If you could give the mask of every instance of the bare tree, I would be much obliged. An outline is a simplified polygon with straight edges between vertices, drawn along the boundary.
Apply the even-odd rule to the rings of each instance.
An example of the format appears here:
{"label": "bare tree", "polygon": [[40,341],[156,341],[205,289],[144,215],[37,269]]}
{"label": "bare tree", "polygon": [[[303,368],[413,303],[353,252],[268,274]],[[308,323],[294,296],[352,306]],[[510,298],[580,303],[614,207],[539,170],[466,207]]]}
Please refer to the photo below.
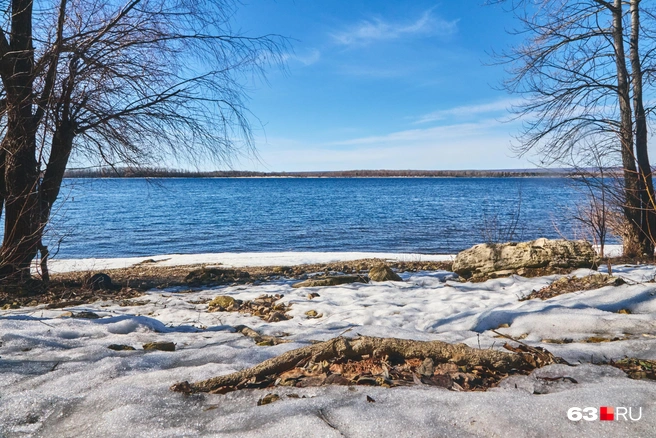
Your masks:
{"label": "bare tree", "polygon": [[499,208],[490,210],[483,206],[482,211],[482,221],[480,225],[481,236],[484,242],[489,243],[502,243],[515,241],[521,237],[522,231],[520,225],[522,222],[522,184],[517,185],[517,198],[512,203],[512,210],[501,211]]}
{"label": "bare tree", "polygon": [[590,144],[587,153],[584,157],[583,165],[576,163],[571,175],[575,188],[583,188],[583,194],[587,201],[576,205],[573,210],[573,219],[580,224],[586,238],[591,238],[594,244],[599,247],[599,255],[604,258],[607,236],[613,232],[610,227],[611,217],[623,206],[622,181],[617,179],[617,173],[606,160],[613,158],[608,151],[600,150],[594,144]]}
{"label": "bare tree", "polygon": [[253,147],[243,81],[253,74],[258,75],[271,63],[280,63],[286,40],[276,35],[249,37],[232,29],[231,24],[237,2],[233,0],[46,0],[13,0],[5,12],[4,22],[0,24],[0,75],[4,92],[6,131],[0,149],[0,188],[5,214],[5,233],[0,255],[0,276],[11,281],[29,278],[29,265],[40,249],[44,260],[49,252],[42,242],[43,232],[59,193],[65,170],[72,156],[109,165],[155,163],[172,156],[190,161],[203,157],[225,162],[241,148]]}
{"label": "bare tree", "polygon": [[[643,233],[649,240],[649,244],[640,249],[644,252],[653,256],[656,243],[656,206],[652,173],[648,152],[648,133],[646,112],[643,101],[643,56],[640,51],[639,46],[642,30],[640,14],[641,8],[641,0],[630,0],[631,30],[629,42],[630,52],[629,56],[632,73],[633,106],[635,125],[635,148],[641,187],[640,193],[642,209],[640,221]],[[616,0],[615,9],[621,14],[621,2]],[[651,56],[645,56],[647,61],[651,60]],[[656,48],[651,46],[648,51],[652,51]]]}
{"label": "bare tree", "polygon": [[[622,209],[628,225],[623,239],[625,255],[654,254],[655,224],[653,186],[647,148],[647,119],[643,103],[642,66],[651,62],[656,44],[650,39],[645,51],[638,44],[642,30],[639,12],[644,9],[638,0],[631,1],[629,30],[624,29],[628,14],[623,1],[585,0],[518,0],[502,2],[511,5],[521,24],[520,32],[526,35],[526,42],[502,56],[510,65],[511,78],[505,85],[508,90],[526,96],[526,103],[515,108],[524,122],[517,153],[538,152],[545,165],[556,163],[573,163],[589,152],[588,145],[593,144],[596,151],[611,151],[620,163],[623,171]],[[625,46],[629,47],[630,69],[627,65]]]}

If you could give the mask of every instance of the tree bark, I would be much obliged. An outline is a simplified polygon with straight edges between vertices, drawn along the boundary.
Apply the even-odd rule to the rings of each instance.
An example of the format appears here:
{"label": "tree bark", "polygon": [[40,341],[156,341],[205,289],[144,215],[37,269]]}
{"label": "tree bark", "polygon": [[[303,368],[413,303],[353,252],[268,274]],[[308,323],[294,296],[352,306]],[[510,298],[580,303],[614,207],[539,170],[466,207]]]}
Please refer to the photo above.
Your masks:
{"label": "tree bark", "polygon": [[651,168],[648,153],[648,134],[645,110],[643,104],[643,81],[642,64],[639,52],[640,22],[640,0],[631,0],[630,7],[631,18],[630,57],[632,72],[633,101],[635,124],[635,147],[641,187],[641,220],[640,224],[642,229],[640,244],[641,254],[654,255],[654,241],[656,237],[656,222],[654,189]]}
{"label": "tree bark", "polygon": [[613,18],[613,37],[615,49],[615,60],[617,72],[617,89],[620,112],[620,129],[619,134],[621,146],[621,154],[624,177],[624,193],[625,197],[623,208],[627,224],[626,230],[623,239],[623,247],[624,255],[630,257],[641,255],[642,247],[641,243],[642,239],[640,191],[640,183],[633,146],[633,125],[630,96],[629,76],[625,60],[623,25],[622,0],[614,0],[614,5],[611,10]]}
{"label": "tree bark", "polygon": [[11,6],[12,12],[9,50],[3,57],[2,79],[6,94],[7,108],[7,133],[2,142],[2,148],[5,153],[4,166],[5,202],[5,233],[0,255],[0,278],[11,278],[29,276],[30,263],[36,255],[38,240],[38,192],[39,172],[35,157],[36,147],[36,128],[34,122],[32,106],[34,53],[32,43],[32,0],[13,0]]}
{"label": "tree bark", "polygon": [[31,261],[36,255],[38,240],[37,226],[39,217],[37,197],[38,183],[38,172],[35,157],[35,138],[34,131],[28,121],[22,120],[17,121],[13,120],[8,124],[8,133],[2,143],[2,147],[6,152],[4,180],[7,192],[5,202],[5,221],[4,238],[0,255],[0,277],[13,278],[17,275],[22,278],[29,275],[29,269]]}
{"label": "tree bark", "polygon": [[49,219],[52,207],[59,194],[68,161],[72,150],[75,134],[73,124],[69,122],[63,122],[58,124],[53,138],[51,152],[44,176],[41,184],[39,193],[41,201],[42,226],[45,226]]}
{"label": "tree bark", "polygon": [[40,184],[38,193],[39,201],[39,216],[37,233],[38,237],[38,249],[41,255],[41,277],[44,282],[49,282],[49,273],[47,265],[48,261],[49,253],[48,247],[43,244],[43,238],[46,227],[49,221],[53,206],[59,194],[68,161],[72,150],[75,133],[73,124],[69,122],[62,122],[57,124],[55,132],[53,136],[51,151],[46,170]]}

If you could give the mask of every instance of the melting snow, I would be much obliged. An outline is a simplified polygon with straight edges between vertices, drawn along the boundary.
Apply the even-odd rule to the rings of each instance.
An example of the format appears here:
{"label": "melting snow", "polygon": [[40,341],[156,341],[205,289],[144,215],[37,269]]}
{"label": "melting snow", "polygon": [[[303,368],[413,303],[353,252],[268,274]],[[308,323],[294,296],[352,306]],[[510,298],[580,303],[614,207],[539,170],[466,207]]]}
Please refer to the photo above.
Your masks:
{"label": "melting snow", "polygon": [[[628,284],[562,295],[545,301],[519,299],[559,278],[555,275],[530,279],[515,276],[478,283],[459,283],[450,272],[403,273],[403,281],[296,289],[287,280],[254,286],[242,285],[185,293],[177,289],[152,291],[136,300],[146,304],[124,307],[110,301],[56,310],[40,307],[0,311],[0,436],[15,437],[30,436],[167,437],[190,436],[298,437],[319,436],[380,437],[430,436],[543,437],[656,436],[656,382],[629,380],[621,370],[608,366],[589,365],[627,356],[656,360],[656,294],[656,266],[613,266],[613,273],[623,276]],[[349,336],[365,335],[462,342],[477,348],[499,348],[505,341],[492,330],[541,346],[579,366],[551,365],[526,376],[513,376],[486,393],[460,393],[432,387],[391,388],[353,387],[284,388],[240,391],[223,395],[183,395],[169,391],[170,384],[184,380],[194,381],[236,371],[295,348],[342,334]],[[194,303],[221,294],[244,300],[275,293],[285,294],[282,302],[292,304],[290,320],[273,323],[238,313],[206,313],[207,305]],[[340,260],[337,253],[259,254],[158,257],[163,263],[223,263],[230,266],[275,265]],[[569,421],[566,413],[570,407],[642,407],[640,421]],[[285,335],[294,342],[261,348],[231,327],[242,323],[266,335]],[[176,352],[143,351],[142,344],[157,341],[176,342]],[[93,311],[103,318],[92,320],[60,317],[66,311]],[[257,400],[270,391],[278,393],[282,399],[267,406],[256,406]],[[137,351],[114,351],[107,348],[111,344],[131,344]],[[137,263],[141,258],[94,265],[107,267]],[[597,343],[580,342],[594,336],[621,340]],[[62,262],[63,271],[89,265],[84,263]],[[319,319],[306,319],[308,309],[324,315]],[[578,381],[550,380],[540,378],[565,376]],[[349,253],[343,259],[363,258],[362,254]],[[309,301],[309,292],[317,292],[320,296]],[[307,398],[287,398],[291,392]],[[576,275],[595,275],[581,269]],[[428,260],[427,256],[414,255],[415,259]]]}

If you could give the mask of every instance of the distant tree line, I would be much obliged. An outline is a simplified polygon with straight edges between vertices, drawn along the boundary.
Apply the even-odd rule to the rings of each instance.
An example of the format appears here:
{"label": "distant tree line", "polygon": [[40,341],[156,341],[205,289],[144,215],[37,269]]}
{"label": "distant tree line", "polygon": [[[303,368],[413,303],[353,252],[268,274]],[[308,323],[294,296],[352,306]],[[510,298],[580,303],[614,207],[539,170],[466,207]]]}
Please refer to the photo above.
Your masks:
{"label": "distant tree line", "polygon": [[157,168],[126,168],[72,169],[66,171],[65,178],[196,178],[219,177],[287,177],[303,178],[322,177],[439,177],[543,177],[547,176],[562,177],[567,176],[571,173],[566,169],[557,169],[547,170],[543,169],[529,170],[363,170],[329,171],[279,172],[265,172],[230,170],[224,171],[194,171],[177,169]]}

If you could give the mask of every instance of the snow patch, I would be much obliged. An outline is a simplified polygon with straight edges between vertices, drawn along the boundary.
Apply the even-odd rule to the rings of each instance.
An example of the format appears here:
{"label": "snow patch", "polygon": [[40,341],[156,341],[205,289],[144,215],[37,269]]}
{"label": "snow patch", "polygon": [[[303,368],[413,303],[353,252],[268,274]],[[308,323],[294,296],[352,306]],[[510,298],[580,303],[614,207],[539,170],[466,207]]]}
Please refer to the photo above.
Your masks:
{"label": "snow patch", "polygon": [[[653,436],[656,429],[656,383],[629,379],[614,367],[589,365],[629,356],[656,360],[656,284],[646,281],[654,276],[654,266],[614,266],[612,270],[630,280],[626,285],[560,295],[545,301],[520,299],[562,277],[557,275],[529,279],[518,276],[489,280],[482,283],[459,283],[449,271],[404,273],[403,282],[361,283],[319,288],[293,289],[289,280],[256,285],[223,286],[191,293],[152,290],[142,306],[125,307],[111,301],[55,310],[40,307],[0,311],[0,436],[170,437],[175,436],[305,437],[309,435],[374,437],[387,436],[522,436],[545,437]],[[240,370],[295,348],[340,335],[390,336],[410,339],[461,342],[476,348],[500,348],[507,341],[496,332],[545,348],[578,366],[554,365],[537,370],[529,376],[514,376],[487,393],[461,393],[421,386],[402,388],[355,387],[279,388],[187,397],[169,390],[170,385],[181,380],[195,381]],[[250,315],[224,312],[208,313],[206,304],[193,304],[220,294],[244,300],[275,293],[283,294],[282,302],[291,304],[292,319],[271,324]],[[628,406],[643,407],[643,418],[636,422],[573,422],[567,419],[566,410],[573,407]],[[281,336],[293,342],[262,348],[232,328],[242,323],[264,334]],[[261,259],[263,264],[280,265],[310,259],[308,255],[283,255]],[[169,341],[176,344],[175,352],[142,350],[144,342]],[[96,312],[103,318],[91,320],[60,317],[64,310]],[[270,391],[280,394],[281,400],[258,408],[256,401]],[[113,351],[106,347],[112,344],[130,345],[135,351]],[[310,309],[324,315],[310,320],[304,315]],[[591,337],[608,338],[609,342],[582,342]],[[199,259],[183,258],[174,262],[196,263]],[[311,260],[331,260],[332,255],[323,255]],[[224,258],[221,263],[237,263],[237,259]],[[308,299],[308,292],[317,292],[319,297]],[[305,398],[288,398],[291,392]],[[373,255],[353,254],[354,259]],[[253,265],[252,258],[242,263]]]}

